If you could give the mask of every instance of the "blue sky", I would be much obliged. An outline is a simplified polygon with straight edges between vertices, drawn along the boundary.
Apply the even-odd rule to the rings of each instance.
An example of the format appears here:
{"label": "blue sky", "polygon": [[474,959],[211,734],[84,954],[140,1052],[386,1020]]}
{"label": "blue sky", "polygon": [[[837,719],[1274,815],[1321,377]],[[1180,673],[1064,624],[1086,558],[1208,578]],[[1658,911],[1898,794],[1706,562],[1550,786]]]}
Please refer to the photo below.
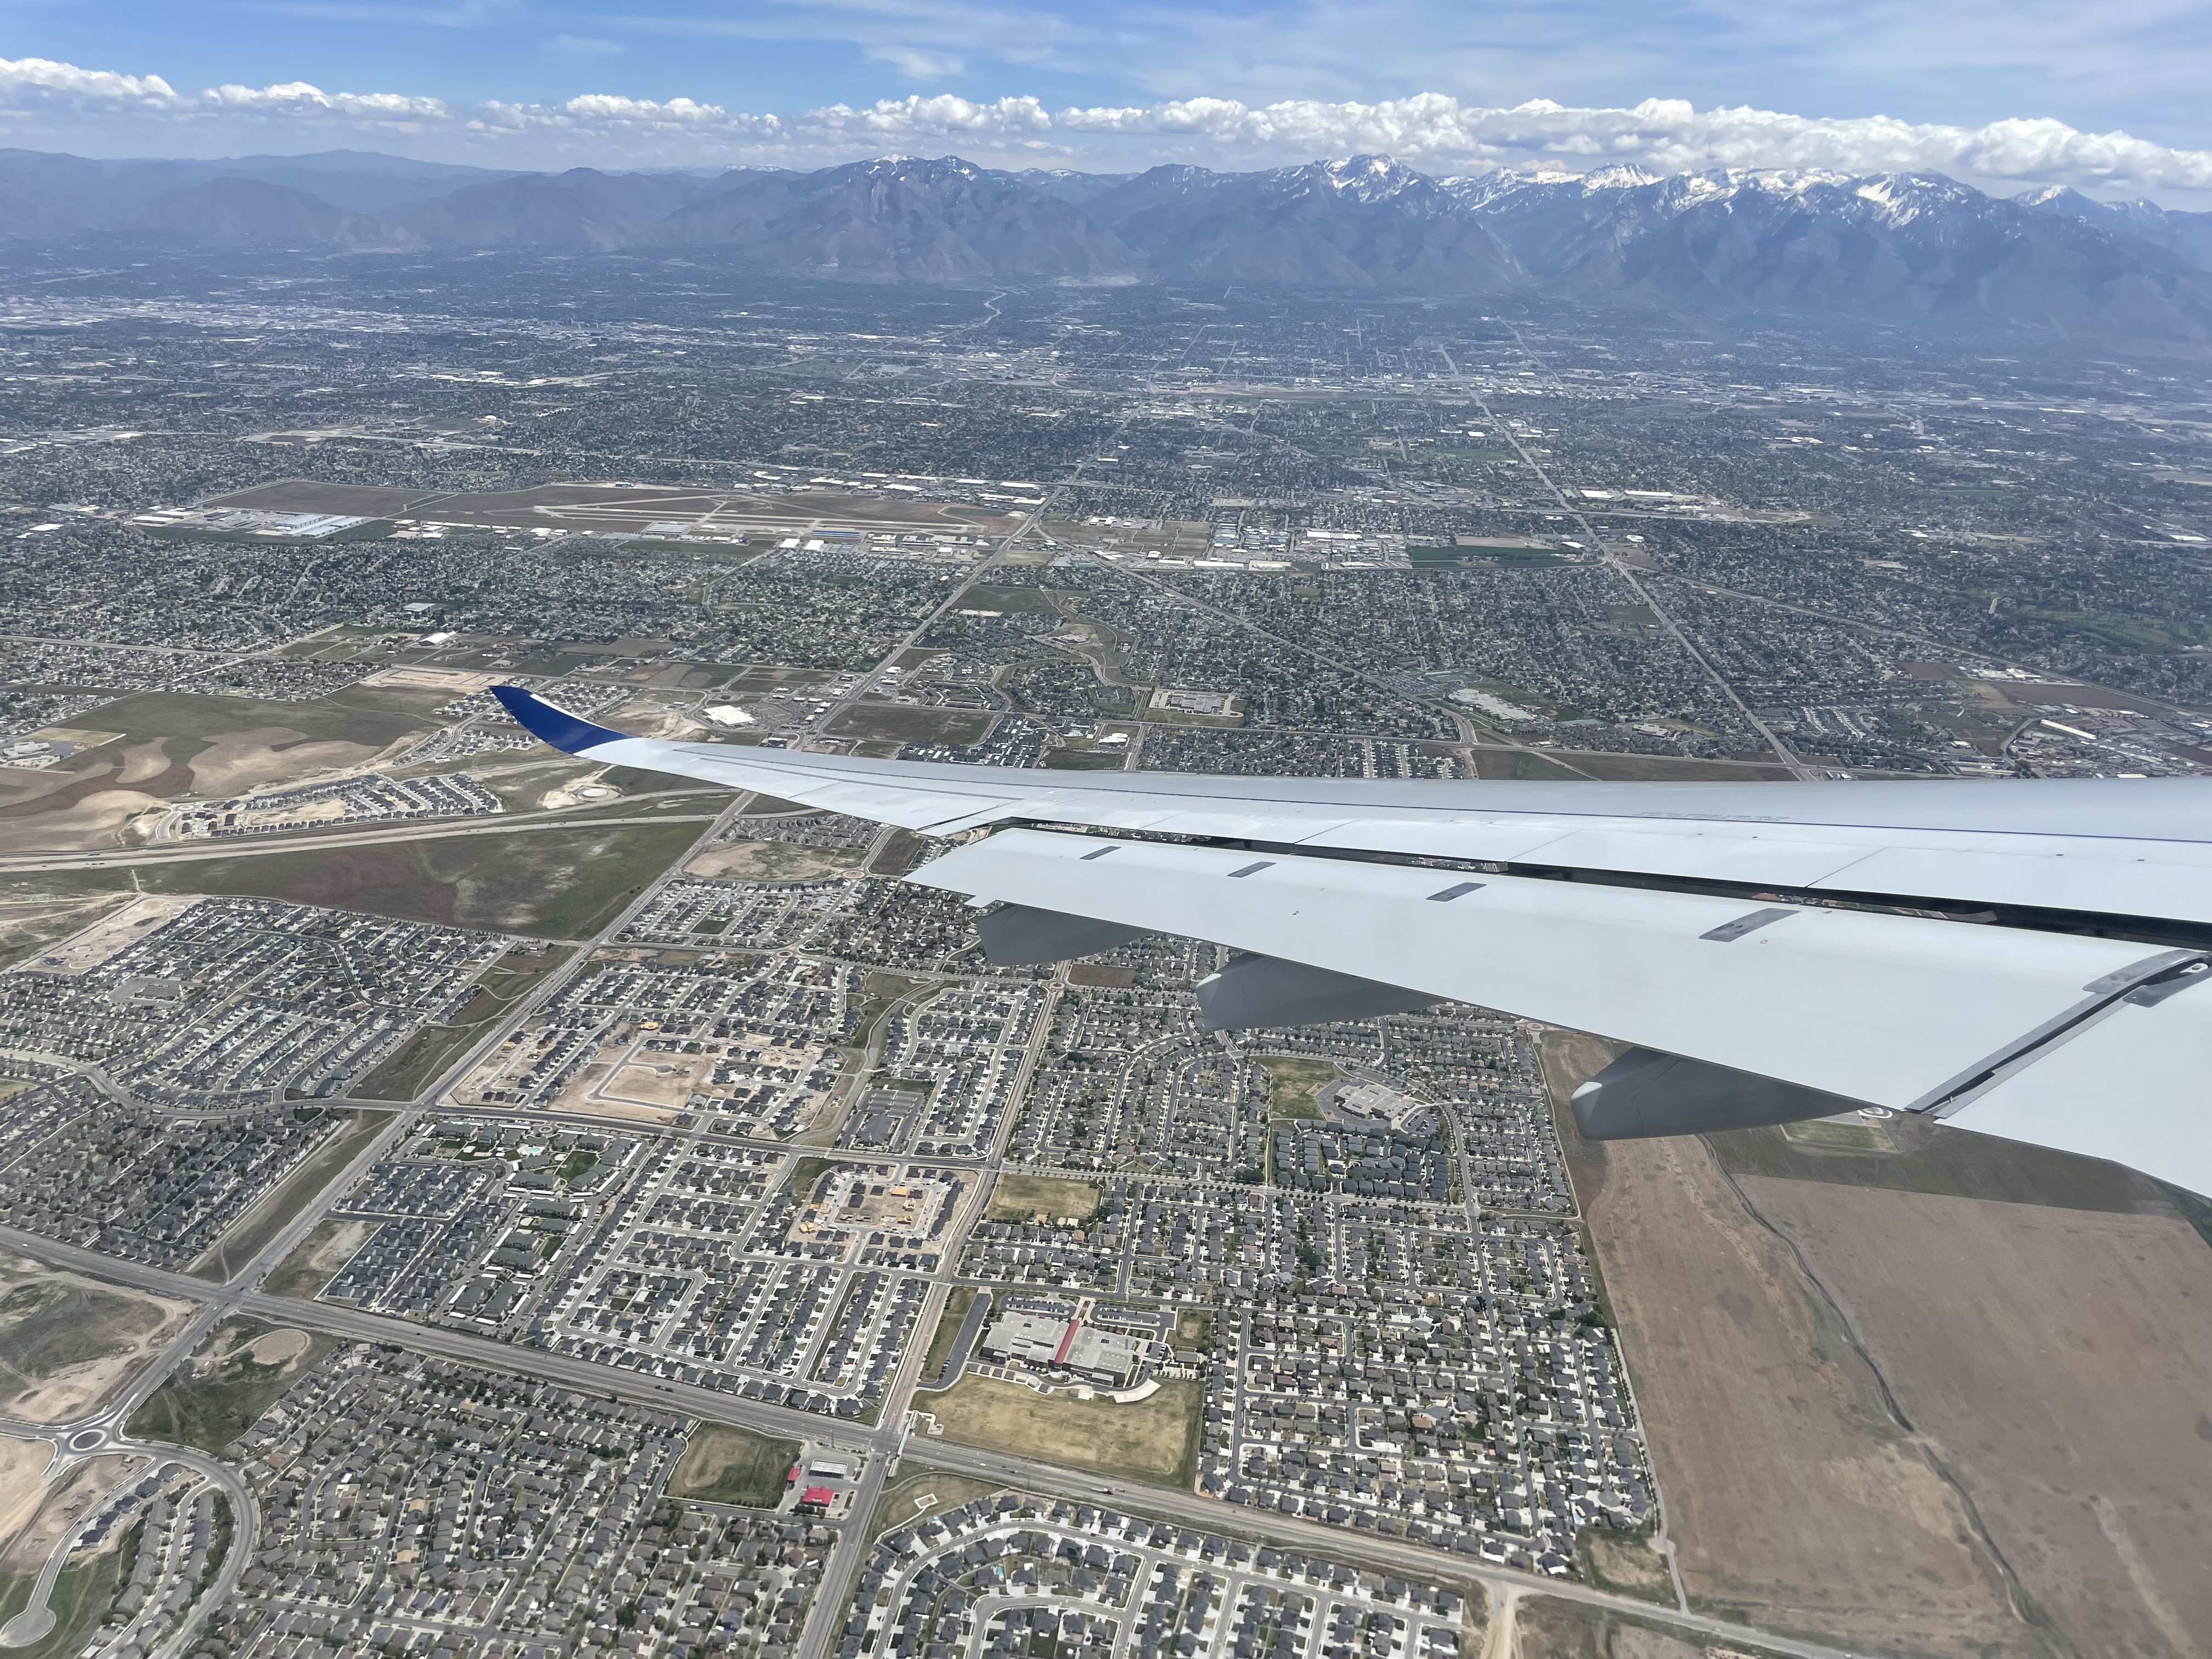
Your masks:
{"label": "blue sky", "polygon": [[[703,163],[750,159],[819,160],[890,149],[1026,153],[1046,163],[1116,167],[1166,158],[1261,162],[1399,137],[1432,161],[1559,162],[1887,164],[1960,152],[1950,170],[2171,194],[2212,190],[2212,0],[1219,0],[1203,5],[1078,0],[0,0],[0,142],[139,154],[359,146],[513,165]],[[1465,112],[1514,111],[1534,99],[1595,115],[1526,131],[1472,128]],[[1381,121],[1344,112],[1407,108],[1425,94],[1457,111],[1439,138],[1435,105]],[[1714,134],[1705,117],[1726,107],[1772,118]],[[872,122],[820,115],[881,105],[892,112]],[[1250,112],[1287,105],[1296,118],[1255,121]],[[337,107],[307,93],[383,100]],[[1984,133],[1973,145],[1925,133]]]}

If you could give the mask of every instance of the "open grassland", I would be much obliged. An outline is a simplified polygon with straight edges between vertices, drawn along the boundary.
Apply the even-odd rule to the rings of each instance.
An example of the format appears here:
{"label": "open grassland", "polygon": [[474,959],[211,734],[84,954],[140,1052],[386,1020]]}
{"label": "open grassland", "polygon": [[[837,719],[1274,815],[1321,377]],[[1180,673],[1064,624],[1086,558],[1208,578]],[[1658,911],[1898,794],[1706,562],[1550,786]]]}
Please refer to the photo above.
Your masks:
{"label": "open grassland", "polygon": [[1001,1175],[993,1188],[987,1212],[988,1220],[1027,1222],[1041,1213],[1054,1220],[1069,1217],[1085,1221],[1097,1212],[1101,1201],[1101,1192],[1095,1185],[1076,1181],[1010,1173]]}
{"label": "open grassland", "polygon": [[1332,1062],[1261,1054],[1253,1057],[1268,1075],[1270,1082],[1270,1113],[1273,1117],[1285,1119],[1318,1119],[1324,1115],[1316,1098],[1319,1091],[1342,1076],[1340,1069]]}
{"label": "open grassland", "polygon": [[1582,751],[1564,754],[1563,762],[1591,778],[1610,781],[1787,781],[1794,775],[1784,767],[1755,763],[1709,760],[1677,757]]}
{"label": "open grassland", "polygon": [[941,709],[918,706],[858,703],[845,711],[823,729],[828,735],[849,738],[967,744],[979,742],[988,731],[994,716],[989,712]]}
{"label": "open grassland", "polygon": [[1080,1400],[1069,1392],[1044,1396],[1021,1384],[970,1375],[929,1401],[947,1438],[1120,1477],[1187,1488],[1194,1478],[1204,1384],[1194,1380],[1169,1381],[1145,1401],[1126,1404],[1100,1398]]}
{"label": "open grassland", "polygon": [[309,1367],[336,1346],[336,1339],[298,1332],[251,1319],[234,1318],[216,1327],[190,1358],[173,1370],[161,1386],[132,1416],[126,1431],[135,1437],[185,1444],[216,1454],[259,1419],[264,1411]]}
{"label": "open grassland", "polygon": [[884,1489],[869,1527],[873,1537],[927,1517],[941,1515],[981,1498],[988,1498],[1006,1488],[967,1477],[909,1465],[897,1480]]}
{"label": "open grassland", "polygon": [[1475,775],[1483,780],[1550,781],[1580,778],[1585,775],[1559,760],[1533,751],[1518,748],[1478,746],[1471,750]]}
{"label": "open grassland", "polygon": [[788,1471],[800,1460],[803,1448],[799,1441],[772,1437],[736,1426],[702,1422],[693,1431],[667,1482],[668,1497],[764,1509],[774,1508],[787,1488]]}
{"label": "open grassland", "polygon": [[1462,1655],[1517,1656],[1517,1659],[1783,1659],[1775,1650],[1731,1638],[1723,1644],[1703,1638],[1660,1620],[1530,1593],[1512,1598],[1510,1613],[1500,1615],[1510,1622],[1494,1634],[1492,1644],[1481,1647],[1462,1641]]}
{"label": "open grassland", "polygon": [[1856,1189],[1826,1182],[1744,1177],[1738,1183],[1756,1213],[1777,1229],[1833,1300],[1896,1404],[1971,1499],[1980,1526],[2015,1577],[2034,1617],[2056,1629],[2058,1648],[2082,1655],[2212,1653],[2212,1249],[2176,1216],[2053,1207],[1908,1191]]}
{"label": "open grassland", "polygon": [[459,1010],[450,1023],[434,1024],[417,1032],[361,1082],[355,1092],[363,1098],[400,1101],[411,1100],[430,1087],[467,1048],[572,956],[566,947],[552,947],[527,954],[512,953],[484,971],[478,980],[476,994]]}
{"label": "open grassland", "polygon": [[1577,1534],[1576,1551],[1589,1582],[1598,1589],[1650,1601],[1671,1607],[1676,1605],[1672,1580],[1663,1557],[1647,1532],[1622,1532],[1606,1525],[1583,1528]]}
{"label": "open grassland", "polygon": [[1610,1049],[1586,1037],[1546,1042],[1546,1071],[1572,1177],[1608,1292],[1687,1594],[1701,1610],[1871,1653],[2045,1658],[2052,1652],[2041,1631],[2015,1613],[2005,1567],[1983,1535],[1937,1446],[1899,1419],[1850,1328],[1787,1243],[1749,1211],[1702,1141],[1692,1138],[1582,1143],[1563,1109],[1567,1091],[1607,1060]]}
{"label": "open grassland", "polygon": [[[121,1589],[119,1551],[112,1547],[78,1555],[59,1573],[47,1604],[54,1617],[53,1625],[44,1638],[25,1646],[9,1650],[9,1659],[65,1659],[82,1651],[93,1628],[112,1607]],[[27,1605],[37,1576],[35,1571],[0,1581],[0,1624]]]}
{"label": "open grassland", "polygon": [[[2128,1212],[2157,1201],[2150,1182],[2118,1166],[2056,1151],[1955,1131],[1936,1129],[1903,1120],[1890,1120],[1882,1133],[1905,1150],[1894,1153],[1820,1143],[1805,1125],[1738,1131],[1708,1137],[1720,1166],[1733,1176],[1765,1176],[1880,1189],[1903,1190],[2063,1208]],[[1908,1144],[1907,1135],[1922,1136],[1921,1145]]]}
{"label": "open grassland", "polygon": [[105,1283],[0,1251],[0,1416],[40,1424],[67,1422],[87,1414],[123,1387],[186,1324],[195,1310],[191,1303]]}
{"label": "open grassland", "polygon": [[888,878],[902,876],[924,857],[932,845],[927,839],[914,832],[902,829],[893,830],[871,860],[866,867],[868,874]]}
{"label": "open grassland", "polygon": [[820,1156],[803,1156],[795,1159],[782,1184],[783,1189],[802,1201],[810,1197],[823,1176],[835,1167],[838,1160]]}
{"label": "open grassland", "polygon": [[1780,1126],[1785,1139],[1802,1145],[1862,1152],[1893,1152],[1898,1150],[1887,1133],[1875,1123],[1814,1120]]}
{"label": "open grassland", "polygon": [[300,849],[18,878],[25,890],[96,891],[140,888],[148,892],[251,896],[561,939],[586,939],[601,929],[652,880],[692,847],[702,825],[677,822],[665,825],[586,826],[526,834],[431,836],[332,850]]}

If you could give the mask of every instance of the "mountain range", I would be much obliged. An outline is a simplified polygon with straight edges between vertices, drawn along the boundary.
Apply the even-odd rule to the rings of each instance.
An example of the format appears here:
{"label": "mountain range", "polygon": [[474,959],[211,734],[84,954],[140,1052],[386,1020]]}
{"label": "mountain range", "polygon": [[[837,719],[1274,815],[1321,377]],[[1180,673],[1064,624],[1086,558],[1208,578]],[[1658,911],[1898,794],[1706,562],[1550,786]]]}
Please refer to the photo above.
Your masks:
{"label": "mountain range", "polygon": [[986,169],[957,159],[886,158],[816,171],[516,173],[347,151],[211,161],[110,161],[0,150],[0,239],[52,243],[88,239],[194,247],[280,246],[369,251],[524,247],[568,252],[717,246],[763,272],[893,282],[1123,282],[1159,280],[1478,295],[1522,290],[1700,311],[1777,310],[1936,319],[1978,318],[2087,334],[2212,343],[2212,214],[2170,211],[2145,202],[2102,203],[2063,187],[2001,199],[1938,174],[1731,170],[1662,176],[1625,167],[1579,174],[1513,172],[1438,178],[1375,155],[1243,173],[1165,165],[1135,175]]}

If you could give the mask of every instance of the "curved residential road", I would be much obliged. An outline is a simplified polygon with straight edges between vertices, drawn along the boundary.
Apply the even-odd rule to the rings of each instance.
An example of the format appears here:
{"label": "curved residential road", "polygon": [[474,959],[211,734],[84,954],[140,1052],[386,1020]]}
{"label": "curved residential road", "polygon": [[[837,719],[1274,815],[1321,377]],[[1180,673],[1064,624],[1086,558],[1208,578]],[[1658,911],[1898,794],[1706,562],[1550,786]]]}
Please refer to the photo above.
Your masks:
{"label": "curved residential road", "polygon": [[[183,1620],[154,1650],[150,1659],[169,1659],[181,1651],[213,1608],[228,1598],[258,1547],[259,1516],[251,1492],[240,1474],[198,1449],[140,1441],[105,1431],[96,1444],[77,1449],[70,1443],[96,1430],[114,1407],[95,1418],[64,1425],[33,1425],[0,1419],[0,1434],[53,1443],[58,1455],[50,1474],[86,1458],[117,1455],[149,1459],[156,1468],[173,1463],[193,1469],[228,1498],[233,1517],[233,1535],[213,1581],[192,1600]],[[26,1607],[0,1631],[0,1650],[32,1646],[52,1632],[56,1620],[50,1600],[60,1576],[87,1528],[101,1514],[115,1494],[144,1477],[135,1474],[116,1482],[59,1539],[41,1569]]]}

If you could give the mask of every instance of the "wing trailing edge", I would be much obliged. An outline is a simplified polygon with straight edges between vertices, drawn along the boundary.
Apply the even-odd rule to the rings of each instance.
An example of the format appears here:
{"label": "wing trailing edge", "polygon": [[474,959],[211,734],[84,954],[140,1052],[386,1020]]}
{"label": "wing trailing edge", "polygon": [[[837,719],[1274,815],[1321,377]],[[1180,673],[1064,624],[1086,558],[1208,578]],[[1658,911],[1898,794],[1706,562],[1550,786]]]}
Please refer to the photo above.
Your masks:
{"label": "wing trailing edge", "polygon": [[[1000,961],[1050,961],[1152,932],[1200,939],[1243,952],[1205,993],[1210,1026],[1458,1000],[1616,1039],[1641,1050],[1585,1097],[1594,1131],[1624,1134],[1708,1127],[1698,1115],[1768,1123],[1869,1104],[2124,1164],[2197,1192],[2212,1193],[2212,1118],[2203,1085],[2212,1060],[2212,780],[1713,785],[1443,783],[1052,772],[880,761],[737,744],[673,743],[626,736],[568,714],[515,687],[494,693],[524,728],[556,747],[597,760],[684,775],[938,836],[994,827],[906,878],[1000,909],[987,931]],[[2045,915],[2105,917],[2117,927],[1984,927],[1895,912],[1924,900],[2023,907]],[[2130,918],[2175,925],[2207,949],[2164,949],[2122,936]],[[1407,857],[1454,860],[1456,871],[1409,864]],[[1132,840],[1026,826],[1131,832]],[[1892,906],[1836,905],[1829,894]]]}

